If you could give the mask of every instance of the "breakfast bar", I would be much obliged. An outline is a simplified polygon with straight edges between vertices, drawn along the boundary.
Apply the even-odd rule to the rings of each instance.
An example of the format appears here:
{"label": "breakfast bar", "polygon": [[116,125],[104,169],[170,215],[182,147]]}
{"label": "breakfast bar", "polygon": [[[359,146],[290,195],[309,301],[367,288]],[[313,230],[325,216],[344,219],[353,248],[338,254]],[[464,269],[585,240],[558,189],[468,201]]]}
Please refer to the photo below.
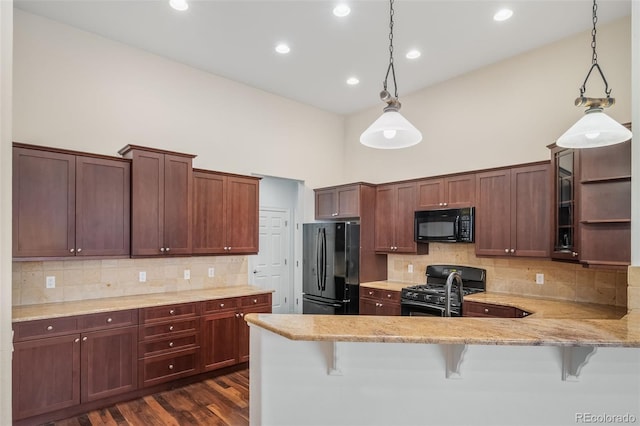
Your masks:
{"label": "breakfast bar", "polygon": [[[596,419],[609,423],[640,422],[640,314],[623,314],[613,307],[516,297],[516,303],[534,314],[522,319],[292,315],[251,314],[245,318],[251,327],[251,424],[271,424],[416,425],[512,425],[516,424],[555,425],[589,423]],[[507,302],[511,296],[487,293],[480,296],[484,300]],[[557,319],[549,312],[553,308],[558,311]]]}

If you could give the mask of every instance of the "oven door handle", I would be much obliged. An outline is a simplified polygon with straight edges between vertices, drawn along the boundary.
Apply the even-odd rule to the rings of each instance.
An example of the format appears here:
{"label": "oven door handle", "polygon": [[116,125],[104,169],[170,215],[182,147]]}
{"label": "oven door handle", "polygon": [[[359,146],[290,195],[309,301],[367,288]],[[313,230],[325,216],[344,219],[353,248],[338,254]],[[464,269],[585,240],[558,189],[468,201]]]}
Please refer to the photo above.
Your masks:
{"label": "oven door handle", "polygon": [[442,307],[434,305],[429,305],[421,303],[410,301],[401,301],[401,307],[403,308],[407,307],[409,308],[413,308],[426,309],[435,311],[440,312],[440,316],[444,317],[445,309]]}

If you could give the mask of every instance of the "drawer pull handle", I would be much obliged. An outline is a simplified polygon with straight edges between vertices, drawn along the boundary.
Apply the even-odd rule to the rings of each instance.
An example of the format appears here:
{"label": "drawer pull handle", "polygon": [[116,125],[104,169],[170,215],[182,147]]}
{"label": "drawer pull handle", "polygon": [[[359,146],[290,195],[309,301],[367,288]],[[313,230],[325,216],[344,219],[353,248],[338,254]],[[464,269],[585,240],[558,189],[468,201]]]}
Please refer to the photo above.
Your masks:
{"label": "drawer pull handle", "polygon": [[484,310],[485,313],[488,313],[489,311],[488,307],[487,309],[486,307]]}
{"label": "drawer pull handle", "polygon": [[52,325],[48,325],[50,326],[47,326],[46,330],[48,331],[52,331],[53,330],[53,326]]}
{"label": "drawer pull handle", "polygon": [[169,342],[169,347],[173,347],[174,346],[174,342]]}
{"label": "drawer pull handle", "polygon": [[168,368],[169,370],[173,370],[174,369],[174,365],[173,364],[169,364]]}
{"label": "drawer pull handle", "polygon": [[169,326],[169,331],[173,331],[174,330],[174,326],[170,325],[172,326]]}
{"label": "drawer pull handle", "polygon": [[169,311],[170,315],[174,315],[175,314],[175,310],[173,309],[172,309]]}
{"label": "drawer pull handle", "polygon": [[110,318],[107,318],[106,322],[109,323],[111,323],[113,321],[112,318],[108,317]]}

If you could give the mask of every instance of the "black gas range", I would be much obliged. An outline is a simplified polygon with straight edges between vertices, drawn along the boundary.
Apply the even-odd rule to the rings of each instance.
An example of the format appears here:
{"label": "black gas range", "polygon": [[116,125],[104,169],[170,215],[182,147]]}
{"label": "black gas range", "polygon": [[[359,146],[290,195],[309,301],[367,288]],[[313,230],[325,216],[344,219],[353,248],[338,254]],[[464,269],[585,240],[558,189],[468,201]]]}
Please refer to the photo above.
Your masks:
{"label": "black gas range", "polygon": [[429,265],[426,269],[426,284],[417,285],[403,288],[401,292],[401,307],[403,316],[462,316],[464,296],[471,294],[486,291],[486,270],[472,267],[452,265]]}

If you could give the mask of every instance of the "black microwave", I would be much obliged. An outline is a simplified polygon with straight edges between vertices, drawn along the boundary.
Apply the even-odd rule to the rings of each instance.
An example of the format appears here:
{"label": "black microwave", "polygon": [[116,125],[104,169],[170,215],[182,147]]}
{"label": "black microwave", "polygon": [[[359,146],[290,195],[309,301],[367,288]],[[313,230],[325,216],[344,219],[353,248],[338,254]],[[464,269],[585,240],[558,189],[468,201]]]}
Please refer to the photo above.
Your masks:
{"label": "black microwave", "polygon": [[425,243],[432,242],[461,242],[470,243],[474,242],[474,219],[475,207],[466,207],[468,208],[431,210],[421,211],[416,211],[414,218],[414,241]]}

